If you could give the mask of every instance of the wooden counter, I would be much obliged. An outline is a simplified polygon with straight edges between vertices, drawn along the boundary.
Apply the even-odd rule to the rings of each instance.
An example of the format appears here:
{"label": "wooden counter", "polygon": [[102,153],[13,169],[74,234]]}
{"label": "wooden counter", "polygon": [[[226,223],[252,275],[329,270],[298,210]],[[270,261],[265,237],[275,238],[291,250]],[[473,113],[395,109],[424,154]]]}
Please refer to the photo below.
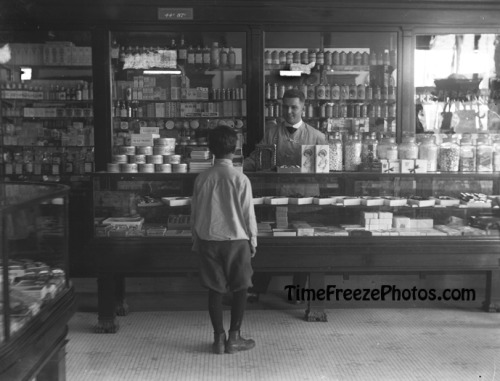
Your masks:
{"label": "wooden counter", "polygon": [[[480,273],[485,275],[486,285],[486,296],[482,307],[487,311],[498,311],[500,307],[500,238],[478,237],[428,237],[424,238],[404,237],[307,237],[293,238],[259,237],[257,254],[252,262],[255,271],[287,274],[302,272],[310,274],[310,289],[320,289],[325,287],[325,274],[338,274],[346,276],[352,274],[437,274]],[[88,250],[92,250],[97,259],[98,287],[98,321],[95,331],[101,333],[113,333],[119,330],[115,315],[126,315],[127,307],[124,298],[124,281],[125,277],[156,276],[198,272],[196,254],[190,251],[191,238],[139,238],[99,238],[92,241]],[[309,321],[326,321],[323,301],[308,301],[305,319]]]}

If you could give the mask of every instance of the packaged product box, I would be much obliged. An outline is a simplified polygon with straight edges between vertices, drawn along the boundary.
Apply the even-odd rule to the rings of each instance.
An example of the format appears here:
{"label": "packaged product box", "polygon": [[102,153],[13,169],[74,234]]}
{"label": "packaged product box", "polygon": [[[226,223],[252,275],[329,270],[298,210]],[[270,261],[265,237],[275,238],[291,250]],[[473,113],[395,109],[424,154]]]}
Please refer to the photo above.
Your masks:
{"label": "packaged product box", "polygon": [[400,165],[400,161],[397,161],[381,160],[381,173],[400,173],[401,169]]}
{"label": "packaged product box", "polygon": [[316,145],[315,148],[315,169],[316,173],[328,173],[329,171],[329,146],[327,145]]}
{"label": "packaged product box", "polygon": [[290,197],[289,200],[289,204],[302,205],[312,204],[313,202],[313,197]]}
{"label": "packaged product box", "polygon": [[276,237],[282,237],[297,236],[297,232],[293,229],[273,229],[273,236]]}
{"label": "packaged product box", "polygon": [[293,223],[292,226],[295,230],[296,228],[297,236],[314,236],[314,228],[308,224],[306,223],[300,222],[302,223]]}
{"label": "packaged product box", "polygon": [[379,217],[379,213],[377,212],[368,212],[364,211],[362,214],[364,220],[369,219],[378,219]]}
{"label": "packaged product box", "polygon": [[391,212],[378,212],[378,218],[381,219],[388,219],[392,220],[393,216],[393,213]]}
{"label": "packaged product box", "polygon": [[304,173],[314,173],[315,171],[315,145],[302,145],[301,148],[301,172]]}
{"label": "packaged product box", "polygon": [[313,204],[320,205],[331,205],[332,203],[332,198],[330,197],[317,197],[313,198]]}
{"label": "packaged product box", "polygon": [[393,228],[398,229],[406,229],[410,228],[410,218],[406,217],[399,216],[395,216],[394,218],[393,216],[393,225],[392,223]]}
{"label": "packaged product box", "polygon": [[427,165],[427,160],[420,159],[416,159],[415,161],[414,159],[414,173],[427,173],[428,163]]}
{"label": "packaged product box", "polygon": [[362,197],[361,200],[361,205],[370,206],[379,206],[383,205],[384,201],[382,198],[376,197]]}
{"label": "packaged product box", "polygon": [[415,166],[414,160],[407,159],[403,159],[399,161],[401,165],[400,168],[400,173],[414,173],[414,164]]}

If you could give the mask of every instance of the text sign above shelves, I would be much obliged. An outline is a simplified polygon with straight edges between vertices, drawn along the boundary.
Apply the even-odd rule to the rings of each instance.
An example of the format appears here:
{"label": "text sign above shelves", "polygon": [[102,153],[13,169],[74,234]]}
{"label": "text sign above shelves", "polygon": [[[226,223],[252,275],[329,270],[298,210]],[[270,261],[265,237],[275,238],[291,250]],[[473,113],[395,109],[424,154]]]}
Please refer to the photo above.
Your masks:
{"label": "text sign above shelves", "polygon": [[158,8],[158,20],[193,20],[193,8]]}

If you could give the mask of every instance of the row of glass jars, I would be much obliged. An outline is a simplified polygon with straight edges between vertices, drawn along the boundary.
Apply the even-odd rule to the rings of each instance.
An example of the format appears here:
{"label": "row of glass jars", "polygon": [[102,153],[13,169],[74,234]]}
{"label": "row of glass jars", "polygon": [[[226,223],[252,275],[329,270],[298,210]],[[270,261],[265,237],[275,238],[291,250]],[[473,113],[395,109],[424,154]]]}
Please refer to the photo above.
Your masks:
{"label": "row of glass jars", "polygon": [[383,137],[378,141],[375,133],[368,133],[361,139],[359,134],[349,135],[345,140],[338,132],[329,136],[330,156],[330,170],[337,171],[358,171],[360,164],[369,165],[378,160],[418,159],[427,160],[427,172],[487,172],[500,171],[500,138],[495,139],[492,143],[489,134],[479,135],[475,143],[470,135],[465,134],[460,140],[455,136],[445,137],[438,146],[435,136],[425,136],[418,144],[415,136],[405,136],[400,144],[397,144],[394,137]]}

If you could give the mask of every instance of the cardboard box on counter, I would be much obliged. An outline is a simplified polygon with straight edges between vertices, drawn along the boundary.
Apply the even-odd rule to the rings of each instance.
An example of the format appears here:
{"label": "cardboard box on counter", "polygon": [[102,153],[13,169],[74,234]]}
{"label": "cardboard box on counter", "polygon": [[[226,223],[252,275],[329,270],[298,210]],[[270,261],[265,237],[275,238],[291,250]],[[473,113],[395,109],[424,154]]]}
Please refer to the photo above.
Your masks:
{"label": "cardboard box on counter", "polygon": [[315,148],[315,172],[318,173],[328,173],[329,171],[329,146],[327,145],[316,145]]}
{"label": "cardboard box on counter", "polygon": [[395,161],[381,160],[381,173],[400,173],[401,171],[400,161]]}
{"label": "cardboard box on counter", "polygon": [[304,173],[314,173],[315,171],[315,146],[313,145],[302,145],[301,154],[301,172]]}

